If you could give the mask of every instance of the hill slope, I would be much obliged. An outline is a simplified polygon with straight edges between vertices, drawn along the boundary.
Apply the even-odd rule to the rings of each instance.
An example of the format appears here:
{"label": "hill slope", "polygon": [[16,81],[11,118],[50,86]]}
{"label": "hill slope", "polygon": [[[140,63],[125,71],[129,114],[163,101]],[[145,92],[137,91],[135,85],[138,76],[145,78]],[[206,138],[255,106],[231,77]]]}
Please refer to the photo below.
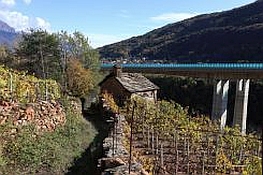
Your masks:
{"label": "hill slope", "polygon": [[152,31],[141,36],[135,37],[113,44],[99,48],[100,53],[103,58],[122,58],[133,57],[140,58],[145,57],[149,59],[160,59],[177,61],[181,62],[192,61],[208,61],[212,62],[223,61],[235,61],[240,60],[259,61],[263,61],[263,40],[259,38],[263,38],[263,0],[259,0],[255,2],[245,6],[228,11],[216,13],[200,15],[196,17],[179,22],[167,25],[161,28]]}
{"label": "hill slope", "polygon": [[0,46],[1,44],[12,45],[18,34],[16,33],[14,28],[10,27],[9,25],[4,22],[0,20]]}

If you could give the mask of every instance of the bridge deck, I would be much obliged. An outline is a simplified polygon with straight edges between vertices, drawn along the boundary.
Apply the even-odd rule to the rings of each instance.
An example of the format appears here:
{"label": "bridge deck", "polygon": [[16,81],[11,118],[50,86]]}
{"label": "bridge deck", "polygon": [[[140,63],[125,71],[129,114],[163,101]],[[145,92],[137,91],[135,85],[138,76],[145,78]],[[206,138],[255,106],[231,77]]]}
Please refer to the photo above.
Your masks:
{"label": "bridge deck", "polygon": [[[187,64],[153,64],[155,63],[149,64],[138,64],[132,63],[130,64],[121,64],[122,70],[125,72],[151,73],[154,74],[163,74],[183,76],[197,77],[208,78],[233,79],[238,79],[242,78],[247,79],[263,79],[263,63],[203,63],[199,64],[195,63]],[[101,64],[101,70],[105,71],[109,71],[113,68],[114,64]]]}

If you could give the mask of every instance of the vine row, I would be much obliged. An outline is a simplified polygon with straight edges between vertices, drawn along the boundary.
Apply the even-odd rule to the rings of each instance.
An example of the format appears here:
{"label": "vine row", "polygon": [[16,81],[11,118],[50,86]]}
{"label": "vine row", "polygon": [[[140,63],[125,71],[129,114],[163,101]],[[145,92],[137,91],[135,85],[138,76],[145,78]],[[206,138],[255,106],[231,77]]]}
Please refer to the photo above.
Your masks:
{"label": "vine row", "polygon": [[[257,135],[253,134],[242,135],[238,126],[234,127],[225,127],[222,131],[218,121],[211,121],[207,116],[201,116],[192,118],[188,115],[187,110],[174,102],[160,101],[156,103],[150,102],[138,97],[134,97],[121,112],[125,115],[128,122],[133,124],[125,127],[133,126],[133,155],[138,159],[145,164],[145,169],[154,174],[175,174],[179,172],[185,173],[200,174],[223,173],[228,174],[232,173],[253,174],[262,174],[262,168],[261,166],[262,156],[261,140]],[[134,116],[132,116],[132,109],[134,109]]]}
{"label": "vine row", "polygon": [[53,80],[49,79],[39,79],[34,76],[30,75],[29,74],[28,76],[26,72],[20,72],[10,69],[4,67],[4,66],[0,65],[0,99],[6,101],[14,101],[14,100],[19,102],[26,103],[34,102],[38,100],[51,100],[58,99],[60,96],[60,88],[57,82]]}

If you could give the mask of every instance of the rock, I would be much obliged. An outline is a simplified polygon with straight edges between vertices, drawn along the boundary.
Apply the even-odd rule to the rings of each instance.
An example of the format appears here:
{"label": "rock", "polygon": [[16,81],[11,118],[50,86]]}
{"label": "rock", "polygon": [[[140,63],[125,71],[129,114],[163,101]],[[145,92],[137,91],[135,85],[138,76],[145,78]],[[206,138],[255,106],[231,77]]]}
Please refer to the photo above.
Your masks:
{"label": "rock", "polygon": [[143,169],[141,171],[141,175],[149,175],[149,173]]}
{"label": "rock", "polygon": [[50,102],[46,101],[39,101],[35,103],[21,104],[17,102],[13,101],[12,102],[0,101],[0,125],[2,125],[8,121],[10,120],[13,124],[15,126],[23,125],[34,124],[38,130],[39,131],[53,131],[58,127],[56,126],[61,126],[65,124],[66,120],[65,114],[61,105],[55,101]]}
{"label": "rock", "polygon": [[127,164],[119,158],[102,158],[101,161],[103,167],[106,168],[111,168]]}
{"label": "rock", "polygon": [[0,125],[4,124],[6,122],[7,118],[8,117],[0,116]]}
{"label": "rock", "polygon": [[26,108],[25,112],[27,116],[34,116],[35,112],[32,106],[30,106]]}
{"label": "rock", "polygon": [[11,134],[13,134],[17,133],[17,129],[11,129]]}

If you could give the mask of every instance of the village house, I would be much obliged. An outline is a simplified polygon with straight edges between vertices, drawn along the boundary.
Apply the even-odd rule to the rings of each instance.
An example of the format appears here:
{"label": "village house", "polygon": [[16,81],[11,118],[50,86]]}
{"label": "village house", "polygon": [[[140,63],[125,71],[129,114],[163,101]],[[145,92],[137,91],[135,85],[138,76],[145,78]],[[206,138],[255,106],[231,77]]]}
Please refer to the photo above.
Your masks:
{"label": "village house", "polygon": [[122,105],[127,100],[133,97],[134,96],[139,96],[152,101],[157,101],[157,90],[160,88],[157,86],[148,79],[142,75],[138,73],[128,73],[122,72],[122,70],[120,66],[119,65],[115,65],[112,72],[99,84],[101,88],[101,92],[104,93],[109,93],[113,95],[113,97],[118,104]]}

